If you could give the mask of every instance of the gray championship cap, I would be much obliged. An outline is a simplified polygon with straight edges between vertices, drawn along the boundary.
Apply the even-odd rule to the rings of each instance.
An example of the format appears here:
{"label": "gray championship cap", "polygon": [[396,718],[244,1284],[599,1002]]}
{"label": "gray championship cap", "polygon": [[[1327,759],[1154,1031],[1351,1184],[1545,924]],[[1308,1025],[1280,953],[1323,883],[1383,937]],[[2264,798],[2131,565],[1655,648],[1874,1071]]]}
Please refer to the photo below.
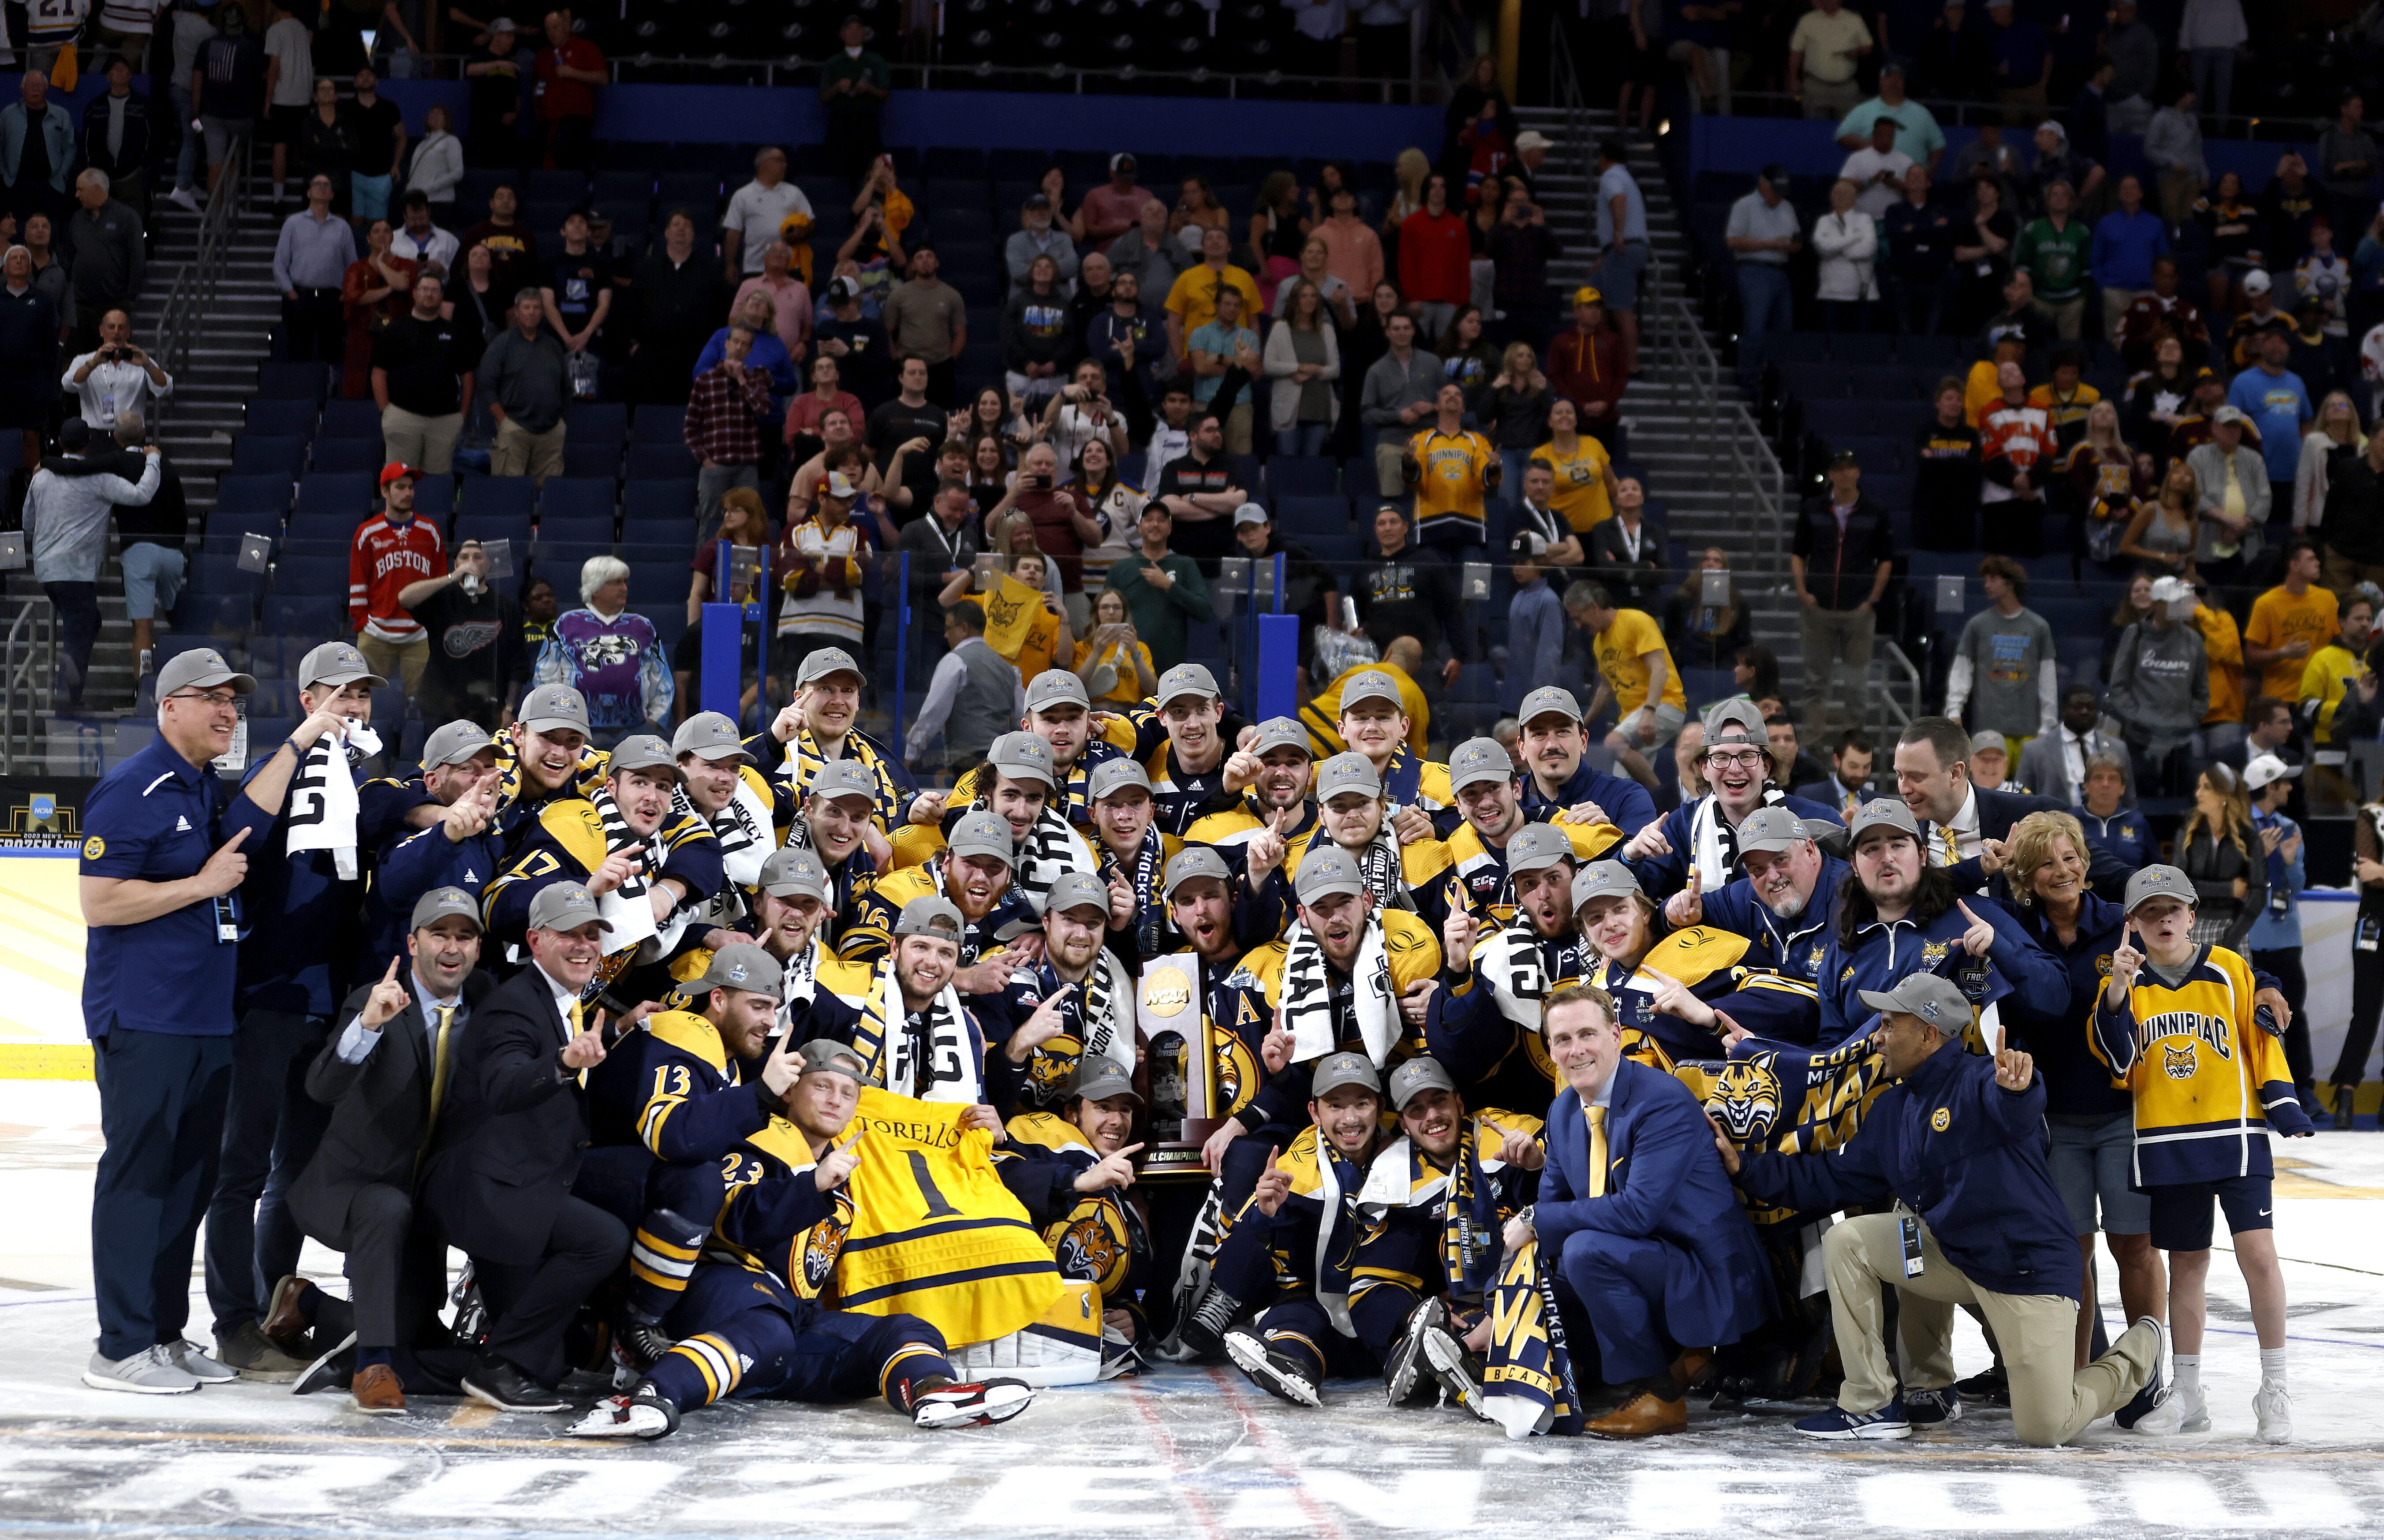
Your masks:
{"label": "gray championship cap", "polygon": [[1327,759],[1316,769],[1313,795],[1320,803],[1328,802],[1336,795],[1356,791],[1371,798],[1382,797],[1384,789],[1380,775],[1365,755],[1352,751],[1341,753]]}
{"label": "gray championship cap", "polygon": [[478,928],[484,928],[479,904],[469,892],[458,887],[447,886],[435,888],[424,894],[413,907],[408,930],[419,930],[446,917],[461,917],[468,920]]}
{"label": "gray championship cap", "polygon": [[1557,714],[1576,724],[1583,722],[1583,714],[1576,699],[1571,691],[1561,687],[1548,686],[1533,689],[1522,699],[1517,715],[1518,724],[1527,725],[1540,716]]}
{"label": "gray championship cap", "polygon": [[1768,745],[1768,730],[1757,707],[1749,701],[1730,701],[1715,705],[1706,713],[1703,723],[1707,746],[1711,746],[1721,734],[1734,727],[1759,746]]}
{"label": "gray championship cap", "polygon": [[691,716],[678,727],[670,745],[674,757],[690,754],[708,760],[752,757],[744,745],[736,723],[726,714],[714,712],[702,712]]}
{"label": "gray championship cap", "polygon": [[1970,1001],[1950,980],[1932,973],[1913,973],[1887,991],[1857,991],[1863,1004],[1882,1012],[1892,1012],[1918,1016],[1949,1037],[1968,1026],[1973,1015]]}
{"label": "gray championship cap", "polygon": [[965,923],[958,906],[940,897],[928,896],[913,899],[903,906],[892,933],[894,937],[921,936],[960,941],[965,935]]}
{"label": "gray championship cap", "polygon": [[1336,894],[1361,894],[1366,891],[1366,883],[1355,859],[1336,845],[1311,845],[1301,863],[1295,884],[1298,899],[1302,905]]}
{"label": "gray championship cap", "polygon": [[321,644],[309,651],[302,661],[299,677],[302,688],[323,686],[341,687],[364,680],[377,688],[387,684],[386,679],[373,673],[360,652],[351,643],[333,641]]}
{"label": "gray championship cap", "polygon": [[1552,866],[1562,861],[1576,859],[1576,852],[1571,842],[1561,830],[1549,824],[1533,823],[1523,826],[1509,838],[1504,853],[1510,876]]}
{"label": "gray championship cap", "polygon": [[994,813],[980,811],[967,813],[951,829],[948,841],[948,852],[955,856],[968,854],[991,856],[1015,866],[1015,841],[1012,827],[1007,820]]}
{"label": "gray championship cap", "polygon": [[528,929],[576,930],[592,922],[608,931],[614,927],[601,916],[596,899],[580,883],[565,881],[551,884],[537,894],[528,907],[527,925]]}
{"label": "gray championship cap", "polygon": [[1013,780],[1035,780],[1056,789],[1058,784],[1049,743],[1038,735],[1030,732],[1020,731],[1005,734],[994,740],[987,752],[987,763],[1002,775]]}
{"label": "gray championship cap", "polygon": [[1630,869],[1619,861],[1604,860],[1590,863],[1580,868],[1573,879],[1571,897],[1577,913],[1593,900],[1605,897],[1629,897],[1641,895],[1643,891]]}
{"label": "gray championship cap", "polygon": [[783,900],[800,893],[808,893],[825,903],[829,902],[829,889],[825,871],[814,852],[801,847],[789,846],[774,851],[763,864],[758,884],[762,890]]}
{"label": "gray championship cap", "polygon": [[1259,758],[1276,749],[1287,748],[1295,749],[1313,759],[1314,746],[1307,729],[1292,717],[1279,716],[1267,719],[1259,724],[1248,751]]}
{"label": "gray championship cap", "polygon": [[1163,708],[1173,699],[1185,695],[1197,695],[1211,701],[1221,699],[1221,692],[1210,670],[1201,664],[1186,663],[1170,668],[1160,677],[1153,702],[1155,706]]}
{"label": "gray championship cap", "polygon": [[466,762],[480,751],[495,750],[495,740],[487,730],[472,721],[459,719],[446,723],[431,732],[426,740],[420,764],[425,771]]}
{"label": "gray championship cap", "polygon": [[2192,880],[2179,867],[2156,863],[2141,868],[2129,877],[2123,895],[2123,913],[2132,915],[2141,905],[2156,898],[2176,899],[2191,909],[2198,908],[2198,898]]}
{"label": "gray championship cap", "polygon": [[1109,888],[1098,876],[1086,872],[1073,870],[1062,873],[1049,886],[1043,907],[1045,913],[1074,909],[1089,905],[1099,909],[1106,918],[1111,896]]}
{"label": "gray championship cap", "polygon": [[851,655],[841,648],[829,647],[816,650],[807,656],[798,673],[797,683],[799,687],[807,686],[832,674],[842,672],[851,674],[858,683],[865,684],[867,677]]}
{"label": "gray championship cap", "polygon": [[1067,1097],[1099,1102],[1120,1095],[1132,1096],[1138,1102],[1143,1099],[1135,1089],[1127,1072],[1115,1062],[1103,1055],[1086,1055],[1080,1060],[1067,1088]]}
{"label": "gray championship cap", "polygon": [[778,962],[759,945],[737,941],[715,950],[704,974],[694,984],[689,993],[697,995],[717,987],[776,996],[781,990],[782,968]]}
{"label": "gray championship cap", "polygon": [[1848,830],[1850,845],[1858,847],[1867,832],[1883,827],[1918,841],[1920,837],[1918,824],[1908,807],[1897,797],[1881,797],[1863,804],[1856,810]]}
{"label": "gray championship cap", "polygon": [[837,760],[824,763],[814,773],[806,794],[834,799],[848,796],[857,796],[868,799],[874,805],[879,791],[879,784],[875,776],[865,766],[854,760]]}
{"label": "gray championship cap", "polygon": [[236,694],[246,695],[255,691],[255,677],[233,670],[217,650],[203,648],[183,652],[168,660],[159,669],[155,695],[160,702],[184,689],[214,689],[229,685]]}
{"label": "gray championship cap", "polygon": [[1025,709],[1029,712],[1040,712],[1056,705],[1072,704],[1090,710],[1090,699],[1084,682],[1074,673],[1053,667],[1041,673],[1027,684],[1025,690]]}
{"label": "gray championship cap", "polygon": [[665,769],[676,778],[681,775],[670,745],[655,734],[636,734],[624,739],[609,752],[607,776],[627,771]]}
{"label": "gray championship cap", "polygon": [[1382,669],[1368,669],[1351,676],[1343,685],[1338,710],[1345,715],[1358,702],[1374,699],[1385,700],[1404,713],[1405,700],[1393,676]]}
{"label": "gray championship cap", "polygon": [[1814,837],[1797,816],[1782,806],[1769,805],[1756,809],[1739,826],[1736,833],[1737,849],[1742,861],[1747,853],[1757,851],[1778,853]]}
{"label": "gray championship cap", "polygon": [[1423,1090],[1436,1088],[1456,1094],[1457,1087],[1447,1070],[1434,1059],[1429,1056],[1420,1056],[1404,1061],[1391,1072],[1388,1084],[1388,1098],[1395,1111],[1404,1111],[1409,1102]]}
{"label": "gray championship cap", "polygon": [[1318,1061],[1311,1074],[1310,1099],[1320,1099],[1334,1089],[1353,1086],[1360,1087],[1380,1096],[1383,1086],[1376,1069],[1364,1055],[1352,1052],[1334,1052]]}
{"label": "gray championship cap", "polygon": [[1235,528],[1252,524],[1264,524],[1269,522],[1270,516],[1264,507],[1255,503],[1245,502],[1236,508],[1233,521]]}
{"label": "gray championship cap", "polygon": [[863,1085],[875,1086],[876,1080],[868,1074],[864,1060],[858,1050],[844,1043],[826,1037],[813,1039],[802,1044],[798,1052],[803,1066],[801,1074],[830,1073],[840,1074]]}
{"label": "gray championship cap", "polygon": [[1196,844],[1184,847],[1169,859],[1164,868],[1162,896],[1171,900],[1179,887],[1186,881],[1205,877],[1212,877],[1230,886],[1233,874],[1222,855],[1212,847]]}
{"label": "gray championship cap", "polygon": [[1477,738],[1461,742],[1451,754],[1448,764],[1449,782],[1453,792],[1471,785],[1484,781],[1512,782],[1517,774],[1513,761],[1504,747],[1494,739]]}
{"label": "gray championship cap", "polygon": [[2005,734],[1992,729],[1983,729],[1971,736],[1968,745],[1968,751],[1973,754],[1984,751],[2008,753],[2008,743]]}
{"label": "gray championship cap", "polygon": [[1102,801],[1130,788],[1138,788],[1148,794],[1156,794],[1148,771],[1141,763],[1122,754],[1103,761],[1093,768],[1087,777],[1087,800],[1091,802]]}
{"label": "gray championship cap", "polygon": [[586,703],[579,691],[566,685],[550,684],[536,687],[526,695],[517,718],[522,726],[533,731],[543,733],[551,730],[570,729],[586,736],[591,731]]}

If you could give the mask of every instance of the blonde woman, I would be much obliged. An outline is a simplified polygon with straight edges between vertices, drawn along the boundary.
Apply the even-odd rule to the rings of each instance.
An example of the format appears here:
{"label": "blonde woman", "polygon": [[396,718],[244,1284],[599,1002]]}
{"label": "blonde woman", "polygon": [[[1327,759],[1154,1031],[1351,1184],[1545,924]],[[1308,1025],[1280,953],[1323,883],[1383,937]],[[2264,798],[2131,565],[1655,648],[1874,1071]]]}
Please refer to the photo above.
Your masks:
{"label": "blonde woman", "polygon": [[1105,702],[1123,712],[1157,693],[1156,673],[1149,646],[1138,638],[1120,590],[1103,590],[1095,602],[1091,632],[1075,645],[1073,666],[1098,707]]}
{"label": "blonde woman", "polygon": [[2171,466],[2154,498],[2140,503],[2111,554],[2130,559],[2159,568],[2168,575],[2192,576],[2198,531],[2195,477],[2182,458]]}
{"label": "blonde woman", "polygon": [[2239,773],[2222,762],[2213,764],[2196,779],[2192,807],[2179,826],[2176,842],[2179,865],[2194,884],[2199,900],[2192,932],[2192,942],[2242,951],[2246,934],[2266,905],[2267,878],[2265,851],[2257,858],[2252,853],[2260,844],[2253,824],[2248,793]]}
{"label": "blonde woman", "polygon": [[2139,458],[2122,440],[2117,405],[2105,399],[2089,407],[2084,435],[2063,460],[2062,467],[2085,515],[2088,552],[2097,560],[2110,559],[2150,489],[2138,466]]}
{"label": "blonde woman", "polygon": [[2358,411],[2348,393],[2338,389],[2328,393],[2319,405],[2316,420],[2303,442],[2295,474],[2291,520],[2295,533],[2312,530],[2322,524],[2328,490],[2328,459],[2337,448],[2364,449],[2367,436],[2361,431]]}
{"label": "blonde woman", "polygon": [[1395,163],[1395,175],[1398,189],[1388,207],[1380,231],[1386,274],[1397,274],[1397,243],[1402,222],[1424,207],[1426,184],[1432,170],[1432,164],[1422,150],[1411,146],[1399,154]]}

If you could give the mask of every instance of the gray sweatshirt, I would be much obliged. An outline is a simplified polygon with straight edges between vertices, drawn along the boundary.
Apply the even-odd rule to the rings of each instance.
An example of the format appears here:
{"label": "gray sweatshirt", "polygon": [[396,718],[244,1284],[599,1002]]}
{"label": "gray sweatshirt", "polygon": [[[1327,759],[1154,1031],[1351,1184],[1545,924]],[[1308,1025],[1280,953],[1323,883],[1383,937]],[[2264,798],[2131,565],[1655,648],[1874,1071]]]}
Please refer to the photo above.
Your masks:
{"label": "gray sweatshirt", "polygon": [[2195,627],[2173,621],[2164,626],[2144,621],[2127,628],[2113,658],[2108,691],[2109,707],[2121,723],[2125,739],[2156,753],[2167,751],[2197,731],[2209,707],[2208,662],[2203,640]]}
{"label": "gray sweatshirt", "polygon": [[1401,422],[1399,413],[1415,402],[1432,405],[1444,380],[1443,364],[1435,355],[1417,346],[1403,366],[1396,355],[1387,353],[1369,368],[1364,379],[1360,402],[1362,421],[1374,431],[1374,442],[1403,445],[1419,430],[1417,423]]}
{"label": "gray sweatshirt", "polygon": [[2157,169],[2164,171],[2180,169],[2192,171],[2198,180],[2206,184],[2209,179],[2198,121],[2172,106],[2159,108],[2149,122],[2142,143],[2146,159]]}
{"label": "gray sweatshirt", "polygon": [[[145,467],[138,483],[107,474],[61,476],[47,465],[34,476],[28,491],[22,520],[31,546],[33,575],[37,582],[97,582],[104,556],[111,506],[119,504],[146,505],[155,494],[160,481],[160,459],[147,454]],[[63,455],[58,458],[72,466],[83,457]]]}

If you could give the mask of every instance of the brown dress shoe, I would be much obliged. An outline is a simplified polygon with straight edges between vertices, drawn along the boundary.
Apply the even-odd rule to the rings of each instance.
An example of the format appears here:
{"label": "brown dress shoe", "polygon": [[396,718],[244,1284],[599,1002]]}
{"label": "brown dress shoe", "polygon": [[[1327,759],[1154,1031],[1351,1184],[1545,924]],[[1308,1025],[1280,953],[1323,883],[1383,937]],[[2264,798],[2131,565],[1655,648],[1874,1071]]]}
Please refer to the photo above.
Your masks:
{"label": "brown dress shoe", "polygon": [[1615,1410],[1585,1423],[1584,1431],[1593,1436],[1608,1439],[1632,1439],[1686,1432],[1688,1425],[1683,1399],[1662,1400],[1652,1392],[1642,1392]]}
{"label": "brown dress shoe", "polygon": [[267,1342],[291,1358],[305,1360],[314,1356],[307,1350],[310,1328],[299,1306],[300,1299],[308,1285],[295,1274],[283,1276],[275,1285],[267,1312],[259,1325]]}
{"label": "brown dress shoe", "polygon": [[357,1410],[371,1415],[399,1415],[406,1410],[402,1383],[390,1365],[373,1364],[365,1367],[354,1376],[351,1390],[352,1406]]}
{"label": "brown dress shoe", "polygon": [[1707,1348],[1686,1348],[1673,1360],[1669,1372],[1673,1381],[1684,1393],[1695,1388],[1697,1380],[1711,1365],[1715,1355]]}

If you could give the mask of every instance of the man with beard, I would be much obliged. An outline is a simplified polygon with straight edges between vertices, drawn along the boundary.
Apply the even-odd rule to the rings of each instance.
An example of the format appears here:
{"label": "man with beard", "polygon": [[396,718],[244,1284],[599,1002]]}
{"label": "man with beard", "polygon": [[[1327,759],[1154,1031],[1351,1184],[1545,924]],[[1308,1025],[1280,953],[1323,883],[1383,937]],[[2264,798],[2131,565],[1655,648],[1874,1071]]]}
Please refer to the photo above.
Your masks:
{"label": "man with beard", "polygon": [[813,776],[795,819],[787,829],[785,849],[809,848],[816,856],[827,886],[826,910],[816,931],[825,948],[839,951],[860,913],[860,900],[891,866],[891,848],[876,823],[879,783],[868,766],[853,760],[825,763]]}
{"label": "man with beard", "polygon": [[1611,823],[1627,839],[1658,818],[1655,803],[1646,789],[1634,780],[1604,773],[1583,761],[1588,739],[1576,698],[1562,687],[1549,686],[1533,690],[1524,697],[1518,711],[1518,743],[1529,777],[1522,786],[1521,811],[1533,822]]}
{"label": "man with beard", "polygon": [[[962,995],[991,994],[1015,965],[998,951],[970,962],[974,924],[964,906],[932,891],[907,900],[892,924],[888,949],[877,960],[866,987],[851,996],[816,988],[807,1007],[789,1004],[791,1033],[848,1042],[859,1052],[869,1075],[893,1094],[931,1101],[964,1103],[981,1110],[981,1125],[998,1130],[1000,1118],[989,1099],[1014,1100],[1023,1075],[1004,1060],[992,1066],[1001,1085],[988,1087],[985,1039],[977,1017],[962,1005]],[[993,842],[993,831],[962,825],[962,838],[980,851]],[[961,887],[969,891],[986,874],[972,867]]]}
{"label": "man with beard", "polygon": [[[1026,686],[1021,728],[1048,744],[1055,795],[1051,806],[1066,822],[1080,828],[1090,821],[1087,784],[1091,771],[1111,759],[1124,757],[1135,739],[1132,726],[1114,716],[1104,717],[1108,731],[1119,733],[1121,741],[1097,733],[1089,699],[1082,680],[1066,670],[1051,669],[1040,673]],[[987,765],[977,765],[962,774],[941,818],[948,825],[957,814],[953,810],[976,805],[987,795],[995,772]],[[937,831],[912,826],[900,832],[897,844],[898,858],[918,851],[923,860],[922,842],[932,843]]]}
{"label": "man with beard", "polygon": [[1444,916],[1450,860],[1447,845],[1427,834],[1412,837],[1395,826],[1391,802],[1371,762],[1355,751],[1332,756],[1315,770],[1318,819],[1307,835],[1289,839],[1262,833],[1244,851],[1243,885],[1248,898],[1241,917],[1251,938],[1279,937],[1292,919],[1297,888],[1307,863],[1323,851],[1339,850],[1354,863],[1378,908],[1418,914],[1431,926]]}
{"label": "man with beard", "polygon": [[1014,887],[1015,846],[1012,826],[998,813],[975,811],[957,823],[945,852],[923,863],[892,871],[858,897],[838,949],[846,962],[877,963],[888,954],[898,920],[908,905],[930,897],[951,902],[961,918],[958,989],[964,995],[988,994],[1000,987],[1024,951],[1006,950],[1011,938],[1035,927],[1033,910]]}
{"label": "man with beard", "polygon": [[371,975],[405,952],[406,919],[421,898],[440,887],[459,887],[477,898],[502,868],[503,840],[495,826],[499,787],[498,745],[487,730],[467,720],[456,720],[433,730],[425,742],[418,785],[437,820],[428,828],[403,830],[383,846],[364,904],[364,941],[357,970],[358,977]]}
{"label": "man with beard", "polygon": [[1147,771],[1133,760],[1120,756],[1104,761],[1090,777],[1086,788],[1096,854],[1105,870],[1121,881],[1135,905],[1127,925],[1132,934],[1132,957],[1137,962],[1182,941],[1167,916],[1164,875],[1168,863],[1186,841],[1153,827],[1155,805]]}
{"label": "man with beard", "polygon": [[1783,807],[1757,808],[1738,828],[1740,868],[1745,876],[1711,893],[1702,893],[1694,873],[1688,887],[1667,900],[1665,915],[1675,929],[1704,925],[1745,938],[1750,944],[1745,959],[1751,965],[1770,968],[1807,984],[1817,985],[1828,926],[1840,884],[1850,871],[1846,863],[1822,851],[1799,819]]}
{"label": "man with beard", "polygon": [[1111,890],[1090,872],[1066,871],[1051,885],[1043,913],[1043,956],[1024,963],[998,990],[971,998],[971,1004],[1007,1066],[998,1066],[1005,1083],[1019,1086],[1014,1101],[994,1103],[1002,1111],[1054,1111],[1063,1102],[1079,1066],[1103,1061],[1130,1069],[1136,1053],[1134,977],[1105,944],[1110,923]]}
{"label": "man with beard", "polygon": [[1812,1036],[1817,1001],[1813,987],[1742,963],[1749,949],[1745,938],[1704,926],[1663,934],[1658,906],[1620,862],[1596,862],[1577,873],[1572,890],[1574,919],[1595,955],[1585,981],[1609,994],[1631,1056],[1667,1071],[1679,1061],[1721,1059],[1730,1041],[1743,1030],[1770,1039],[1803,1042]]}
{"label": "man with beard", "polygon": [[1153,1287],[1154,1248],[1137,1204],[1129,1191],[1138,1179],[1133,1158],[1145,1146],[1130,1141],[1142,1101],[1125,1070],[1107,1059],[1087,1059],[1079,1064],[1056,1112],[1021,1112],[1004,1124],[1009,1146],[1034,1152],[1002,1165],[1003,1179],[1041,1230],[1063,1277],[1091,1281],[1101,1290],[1104,1330],[1132,1343],[1149,1339],[1149,1323],[1146,1298]]}
{"label": "man with beard", "polygon": [[1285,844],[1310,837],[1317,824],[1316,810],[1308,799],[1314,750],[1307,730],[1291,717],[1273,717],[1260,723],[1245,746],[1234,751],[1225,767],[1225,785],[1242,791],[1241,801],[1230,809],[1207,814],[1185,831],[1186,840],[1216,848],[1231,865],[1241,866],[1253,844],[1271,832]]}
{"label": "man with beard", "polygon": [[[1510,756],[1495,739],[1483,738],[1460,743],[1451,755],[1449,780],[1464,821],[1446,839],[1451,867],[1443,881],[1439,909],[1445,913],[1464,910],[1492,924],[1503,925],[1510,918],[1514,906],[1508,853],[1512,839],[1527,826],[1519,777]],[[1607,822],[1560,822],[1535,826],[1551,829],[1568,840],[1577,861],[1595,860],[1621,839],[1621,831]]]}
{"label": "man with beard", "polygon": [[[1037,904],[1062,871],[1094,871],[1098,864],[1084,832],[1072,826],[1057,800],[1060,785],[1049,740],[1029,730],[1002,734],[989,744],[986,762],[963,778],[962,811],[953,820],[971,813],[993,813],[1006,823],[1012,834],[1014,886],[1030,904]],[[895,860],[902,865],[917,864],[928,858],[941,835],[936,829],[907,828],[895,846]]]}
{"label": "man with beard", "polygon": [[869,983],[870,969],[838,959],[826,938],[835,917],[829,906],[829,879],[813,851],[790,845],[774,851],[764,865],[751,918],[761,945],[782,967],[782,990],[776,1016],[781,1035],[788,1041],[791,1014],[822,989],[859,996]]}
{"label": "man with beard", "polygon": [[1758,806],[1780,805],[1804,818],[1826,825],[1834,822],[1831,808],[1784,793],[1768,780],[1769,759],[1768,730],[1757,707],[1744,701],[1724,702],[1709,710],[1704,722],[1704,746],[1697,764],[1709,790],[1688,801],[1658,822],[1644,826],[1624,847],[1620,858],[1631,865],[1644,888],[1661,900],[1684,888],[1693,870],[1703,891],[1720,888],[1737,862],[1737,829]]}
{"label": "man with beard", "polygon": [[868,770],[876,785],[877,822],[889,836],[907,822],[934,825],[942,814],[946,796],[940,791],[920,792],[900,755],[855,727],[865,678],[855,660],[841,648],[826,647],[811,652],[799,667],[794,698],[771,722],[768,737],[783,748],[783,759],[773,774],[782,792],[778,805],[782,826],[801,805],[822,764],[851,759]]}
{"label": "man with beard", "polygon": [[1276,1298],[1254,1321],[1222,1333],[1226,1356],[1255,1384],[1295,1406],[1321,1407],[1319,1389],[1327,1372],[1375,1372],[1420,1301],[1413,1283],[1354,1275],[1355,1242],[1362,1224],[1358,1202],[1371,1163],[1383,1148],[1381,1075],[1363,1052],[1332,1052],[1316,1061],[1305,1125],[1285,1149],[1270,1149],[1247,1204],[1234,1217],[1214,1261],[1212,1301],[1253,1303],[1272,1283]]}
{"label": "man with beard", "polygon": [[1423,1034],[1429,1053],[1464,1087],[1495,1105],[1541,1111],[1554,1092],[1553,1065],[1540,1038],[1541,1003],[1550,991],[1585,977],[1600,962],[1575,924],[1571,889],[1578,863],[1575,848],[1558,828],[1530,824],[1516,831],[1506,846],[1506,876],[1511,886],[1511,918],[1501,927],[1463,908],[1452,908],[1443,926],[1441,987],[1430,999]]}
{"label": "man with beard", "polygon": [[766,778],[751,764],[751,752],[741,740],[733,719],[721,713],[704,712],[689,716],[675,733],[671,746],[681,776],[683,798],[719,842],[725,878],[718,890],[690,922],[690,929],[707,949],[716,949],[737,938],[731,932],[751,911],[753,895],[764,863],[777,843],[773,826],[773,792]]}

